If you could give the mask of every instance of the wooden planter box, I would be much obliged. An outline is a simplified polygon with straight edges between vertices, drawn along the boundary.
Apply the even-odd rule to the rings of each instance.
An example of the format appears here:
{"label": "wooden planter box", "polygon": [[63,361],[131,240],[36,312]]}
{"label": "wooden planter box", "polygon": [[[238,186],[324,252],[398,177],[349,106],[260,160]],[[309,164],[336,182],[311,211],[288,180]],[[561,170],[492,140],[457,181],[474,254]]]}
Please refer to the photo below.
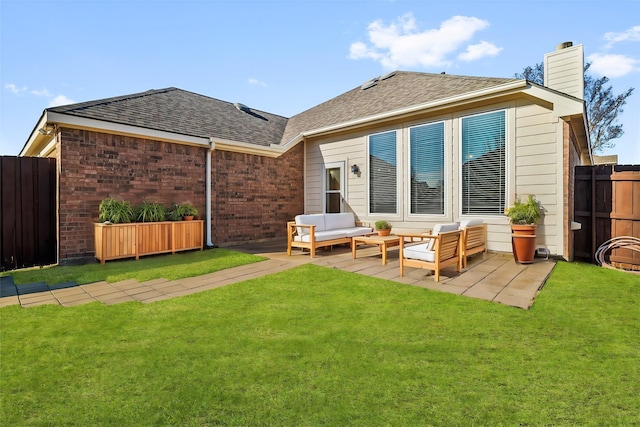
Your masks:
{"label": "wooden planter box", "polygon": [[103,264],[108,260],[135,257],[136,261],[140,256],[163,253],[174,253],[178,251],[197,249],[203,250],[204,243],[203,228],[203,220],[196,220],[192,221],[142,223],[112,224],[95,223],[95,257]]}

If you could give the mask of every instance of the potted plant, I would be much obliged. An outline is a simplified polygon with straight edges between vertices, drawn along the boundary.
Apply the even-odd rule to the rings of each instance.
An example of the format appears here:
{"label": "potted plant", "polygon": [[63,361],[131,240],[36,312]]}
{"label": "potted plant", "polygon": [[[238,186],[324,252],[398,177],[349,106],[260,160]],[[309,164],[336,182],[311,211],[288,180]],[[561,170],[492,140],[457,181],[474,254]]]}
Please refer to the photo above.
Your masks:
{"label": "potted plant", "polygon": [[511,223],[512,235],[512,245],[515,261],[524,264],[528,264],[532,263],[535,255],[536,245],[536,233],[537,223],[541,216],[541,212],[539,202],[530,194],[526,203],[516,200],[512,206],[505,211]]}
{"label": "potted plant", "polygon": [[384,220],[378,220],[380,221],[376,221],[374,225],[376,230],[377,231],[379,236],[387,236],[391,233],[392,226],[388,221]]}
{"label": "potted plant", "polygon": [[158,222],[165,221],[166,217],[166,210],[163,206],[158,203],[153,203],[145,201],[134,208],[134,217],[137,222]]}
{"label": "potted plant", "polygon": [[129,202],[122,200],[118,200],[111,197],[102,200],[99,206],[99,221],[102,223],[110,223],[114,224],[127,223],[132,223],[134,216],[134,212]]}
{"label": "potted plant", "polygon": [[186,202],[181,204],[174,204],[168,213],[169,219],[174,221],[185,220],[192,220],[199,215],[198,211],[190,202]]}

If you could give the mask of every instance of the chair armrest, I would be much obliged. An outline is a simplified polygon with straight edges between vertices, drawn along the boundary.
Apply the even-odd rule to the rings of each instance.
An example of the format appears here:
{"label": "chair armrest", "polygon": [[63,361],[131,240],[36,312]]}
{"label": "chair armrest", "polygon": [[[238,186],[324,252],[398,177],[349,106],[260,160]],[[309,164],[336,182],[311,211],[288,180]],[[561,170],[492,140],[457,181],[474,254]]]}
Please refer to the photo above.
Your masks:
{"label": "chair armrest", "polygon": [[291,221],[287,222],[287,227],[289,231],[290,234],[297,234],[297,228],[308,228],[310,234],[314,234],[316,225],[298,224],[295,223],[295,221]]}
{"label": "chair armrest", "polygon": [[407,241],[412,242],[416,241],[413,239],[419,239],[419,241],[423,241],[426,239],[434,238],[438,238],[438,236],[436,235],[432,235],[427,232],[428,233],[396,233],[396,237],[397,236],[403,239],[401,240],[410,239]]}

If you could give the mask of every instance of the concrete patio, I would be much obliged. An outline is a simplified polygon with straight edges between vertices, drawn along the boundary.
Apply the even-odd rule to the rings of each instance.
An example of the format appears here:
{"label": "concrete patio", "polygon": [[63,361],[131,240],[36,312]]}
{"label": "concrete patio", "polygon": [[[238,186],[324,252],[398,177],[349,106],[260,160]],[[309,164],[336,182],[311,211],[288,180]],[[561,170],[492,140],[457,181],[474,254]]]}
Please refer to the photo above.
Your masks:
{"label": "concrete patio", "polygon": [[440,282],[436,283],[428,270],[405,268],[405,276],[400,278],[398,255],[398,247],[393,247],[388,249],[386,266],[381,264],[381,255],[377,247],[371,246],[358,250],[356,260],[352,259],[351,249],[345,246],[334,247],[330,249],[316,251],[316,257],[311,259],[306,251],[294,250],[291,256],[286,256],[286,243],[264,243],[252,245],[232,247],[231,249],[264,256],[274,260],[296,263],[311,263],[369,276],[390,280],[401,283],[500,303],[529,310],[555,265],[555,260],[536,258],[531,265],[517,264],[512,254],[491,252],[471,257],[467,266],[458,274],[454,268],[445,268],[441,273]]}
{"label": "concrete patio", "polygon": [[13,282],[8,283],[10,278],[3,278],[0,306],[17,305],[29,307],[45,304],[71,306],[93,302],[101,302],[107,305],[130,301],[148,303],[208,290],[234,283],[283,271],[302,264],[310,263],[401,283],[495,302],[528,310],[555,265],[553,260],[536,259],[532,265],[516,264],[511,254],[497,253],[480,254],[470,258],[469,265],[458,274],[453,267],[442,270],[440,283],[436,283],[428,270],[407,268],[403,278],[399,274],[398,247],[388,249],[388,265],[381,265],[381,255],[376,246],[359,249],[357,259],[352,259],[351,250],[346,245],[318,251],[312,260],[308,253],[298,250],[287,256],[285,242],[270,242],[230,247],[229,249],[265,256],[268,260],[261,262],[185,279],[175,280],[157,279],[140,283],[132,279],[115,283],[99,282],[85,285],[65,284],[48,286],[43,283],[13,286]]}

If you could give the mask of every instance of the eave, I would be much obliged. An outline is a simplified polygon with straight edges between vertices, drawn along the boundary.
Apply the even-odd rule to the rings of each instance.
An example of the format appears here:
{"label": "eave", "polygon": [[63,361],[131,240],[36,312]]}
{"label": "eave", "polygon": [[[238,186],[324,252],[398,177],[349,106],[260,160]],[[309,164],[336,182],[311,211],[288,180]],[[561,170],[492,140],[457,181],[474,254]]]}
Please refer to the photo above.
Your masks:
{"label": "eave", "polygon": [[43,157],[50,154],[55,148],[55,135],[42,135],[38,130],[50,125],[58,129],[62,127],[73,129],[79,129],[111,134],[115,134],[193,146],[208,147],[211,141],[215,144],[215,149],[271,157],[278,157],[290,148],[273,144],[269,146],[264,146],[212,137],[202,137],[180,134],[158,130],[92,119],[44,110],[41,118],[31,134],[27,142],[21,151],[19,156],[36,156]]}

